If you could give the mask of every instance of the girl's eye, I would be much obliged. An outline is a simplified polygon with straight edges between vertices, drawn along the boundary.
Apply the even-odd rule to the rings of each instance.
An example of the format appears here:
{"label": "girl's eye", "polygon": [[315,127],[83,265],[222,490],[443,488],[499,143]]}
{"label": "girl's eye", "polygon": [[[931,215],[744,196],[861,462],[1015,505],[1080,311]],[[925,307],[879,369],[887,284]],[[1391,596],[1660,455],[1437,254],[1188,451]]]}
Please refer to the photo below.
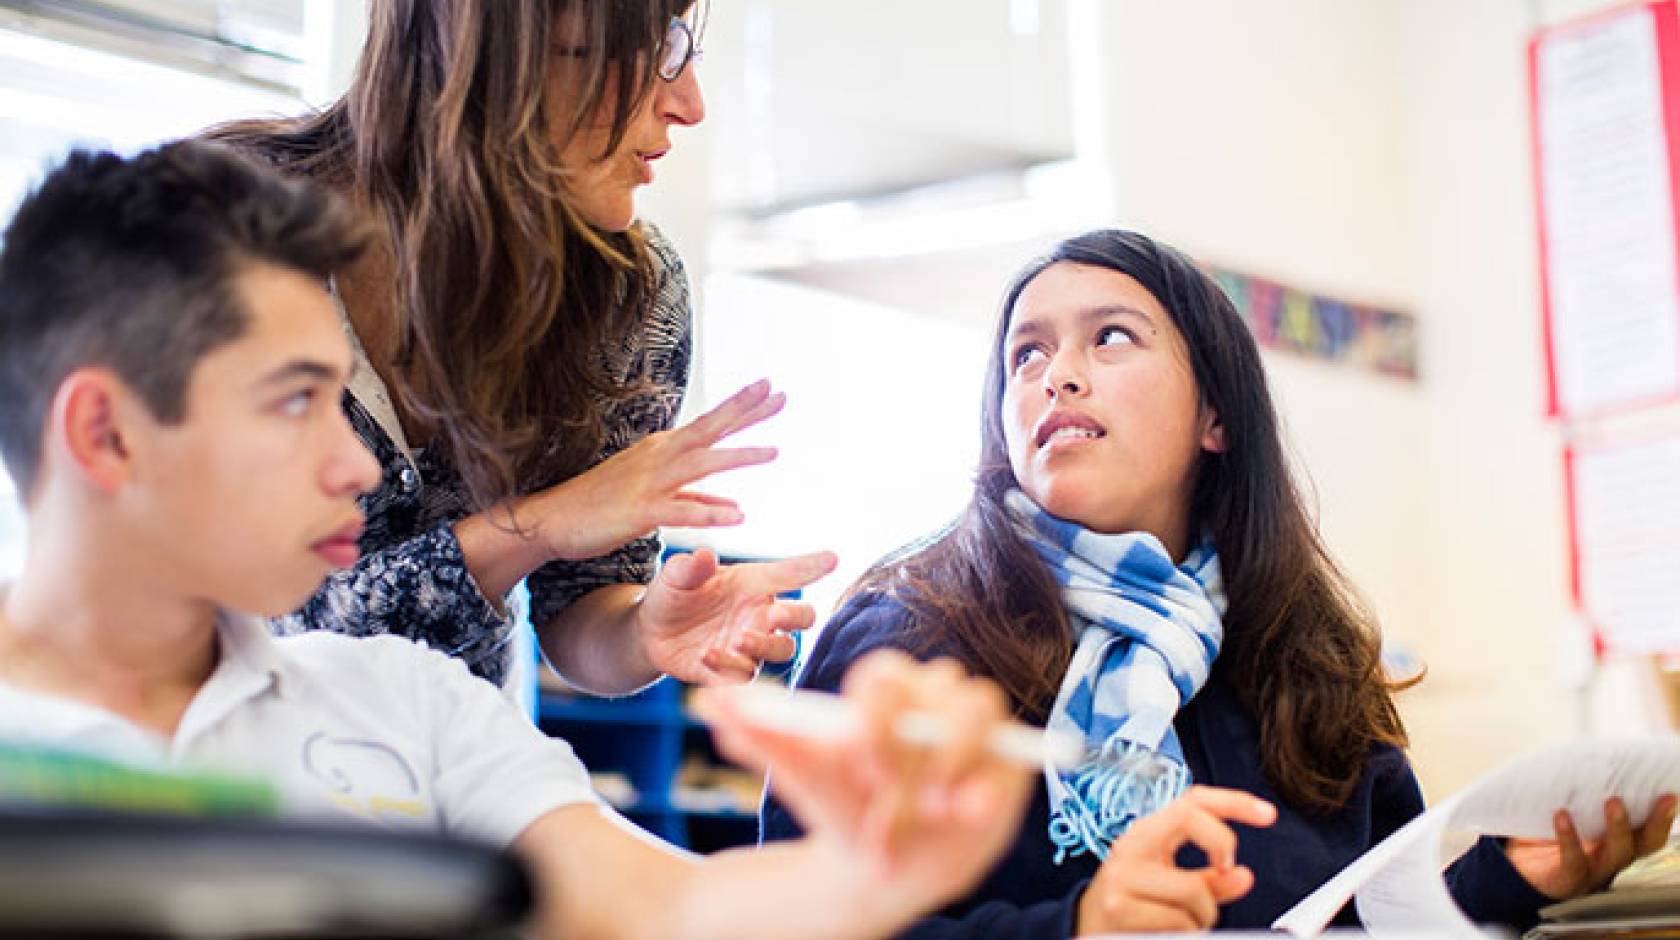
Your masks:
{"label": "girl's eye", "polygon": [[1097,338],[1097,346],[1105,346],[1119,344],[1131,344],[1136,342],[1136,336],[1129,330],[1119,326],[1105,326],[1099,332]]}
{"label": "girl's eye", "polygon": [[1044,353],[1041,347],[1034,345],[1026,345],[1017,349],[1012,357],[1013,370],[1019,371],[1035,359],[1044,357]]}
{"label": "girl's eye", "polygon": [[303,417],[308,411],[315,397],[315,393],[312,389],[298,392],[282,400],[277,409],[284,417]]}

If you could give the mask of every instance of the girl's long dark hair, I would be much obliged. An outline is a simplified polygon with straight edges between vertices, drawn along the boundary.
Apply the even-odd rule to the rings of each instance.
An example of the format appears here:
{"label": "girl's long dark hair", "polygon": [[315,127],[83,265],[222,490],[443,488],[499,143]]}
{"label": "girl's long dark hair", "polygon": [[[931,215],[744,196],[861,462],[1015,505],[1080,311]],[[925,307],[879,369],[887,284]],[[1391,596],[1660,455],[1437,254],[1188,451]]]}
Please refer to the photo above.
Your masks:
{"label": "girl's long dark hair", "polygon": [[1214,669],[1258,719],[1264,774],[1285,800],[1308,810],[1331,810],[1347,803],[1374,744],[1406,745],[1406,735],[1380,662],[1380,639],[1375,620],[1327,553],[1292,481],[1257,345],[1231,302],[1189,258],[1138,233],[1105,229],[1071,238],[1027,266],[1006,291],[987,363],[981,413],[982,452],[974,492],[968,507],[946,531],[875,564],[850,592],[889,592],[908,607],[913,646],[954,648],[969,667],[1000,682],[1024,719],[1043,721],[1061,682],[1075,643],[1054,578],[1033,550],[1013,531],[1002,495],[1016,484],[1005,448],[1001,409],[1006,379],[1004,342],[1015,303],[1027,284],[1053,263],[1090,265],[1129,274],[1160,302],[1184,337],[1201,399],[1220,419],[1226,446],[1224,453],[1204,453],[1197,466],[1190,517],[1191,532],[1210,532],[1220,556],[1230,604],[1224,620],[1226,641]]}
{"label": "girl's long dark hair", "polygon": [[[637,326],[656,289],[652,254],[638,229],[613,234],[594,229],[569,204],[558,156],[564,143],[601,115],[611,116],[610,153],[653,88],[655,55],[670,20],[695,2],[683,0],[373,0],[368,42],[351,86],[342,99],[318,113],[287,120],[239,122],[214,129],[209,135],[262,155],[285,171],[317,178],[370,209],[389,236],[396,271],[394,393],[445,449],[480,509],[514,493],[569,478],[597,459],[609,409],[642,388],[620,385],[605,362]],[[548,76],[555,53],[555,24],[562,16],[578,19],[579,85],[565,101],[550,100]]]}

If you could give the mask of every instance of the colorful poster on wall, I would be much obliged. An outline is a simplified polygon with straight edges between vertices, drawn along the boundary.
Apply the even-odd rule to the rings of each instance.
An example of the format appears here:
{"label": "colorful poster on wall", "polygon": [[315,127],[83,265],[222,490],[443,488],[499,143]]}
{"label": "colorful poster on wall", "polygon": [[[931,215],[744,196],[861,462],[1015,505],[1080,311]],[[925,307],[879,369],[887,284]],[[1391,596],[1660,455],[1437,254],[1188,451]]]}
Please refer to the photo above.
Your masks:
{"label": "colorful poster on wall", "polygon": [[1416,380],[1419,375],[1419,336],[1416,318],[1408,313],[1319,295],[1211,265],[1207,270],[1249,325],[1259,346],[1333,362],[1346,363],[1395,377]]}
{"label": "colorful poster on wall", "polygon": [[1579,445],[1565,450],[1566,483],[1570,502],[1574,592],[1578,607],[1594,627],[1600,649],[1612,652],[1662,652],[1680,650],[1680,485],[1680,432]]}
{"label": "colorful poster on wall", "polygon": [[1566,418],[1603,414],[1680,398],[1680,272],[1676,242],[1677,153],[1680,128],[1680,25],[1674,0],[1621,7],[1538,33],[1528,48],[1550,414]]}

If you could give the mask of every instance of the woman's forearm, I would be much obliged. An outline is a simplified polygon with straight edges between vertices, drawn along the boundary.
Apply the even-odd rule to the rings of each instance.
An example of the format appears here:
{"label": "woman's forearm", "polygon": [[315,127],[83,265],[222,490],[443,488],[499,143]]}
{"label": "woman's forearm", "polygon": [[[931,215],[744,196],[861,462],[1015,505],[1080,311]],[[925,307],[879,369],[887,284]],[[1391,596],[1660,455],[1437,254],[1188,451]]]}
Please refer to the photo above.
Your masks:
{"label": "woman's forearm", "polygon": [[638,584],[616,584],[600,587],[580,597],[544,623],[536,624],[538,642],[551,665],[573,685],[595,694],[614,695],[630,693],[656,680],[662,674],[647,658],[636,613],[646,588]]}
{"label": "woman's forearm", "polygon": [[555,557],[535,526],[536,514],[520,511],[526,501],[520,500],[511,504],[511,508],[499,507],[465,517],[454,524],[453,529],[470,573],[483,594],[499,603],[515,585],[533,571]]}
{"label": "woman's forearm", "polygon": [[[662,673],[646,659],[635,614],[645,589],[641,584],[611,584],[597,588],[577,598],[548,619],[534,624],[539,644],[550,664],[572,684],[595,694],[612,695],[629,693],[655,680]],[[512,502],[510,509],[499,508],[467,516],[453,526],[470,574],[484,595],[498,604],[518,582],[557,557],[533,524],[538,515],[525,499]]]}

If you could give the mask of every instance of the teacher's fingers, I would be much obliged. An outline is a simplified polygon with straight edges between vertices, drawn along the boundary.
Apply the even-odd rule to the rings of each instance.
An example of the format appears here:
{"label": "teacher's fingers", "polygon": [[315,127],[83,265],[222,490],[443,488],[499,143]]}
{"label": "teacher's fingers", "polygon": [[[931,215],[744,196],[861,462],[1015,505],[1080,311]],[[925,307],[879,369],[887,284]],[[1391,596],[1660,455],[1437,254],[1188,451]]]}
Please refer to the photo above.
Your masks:
{"label": "teacher's fingers", "polygon": [[778,632],[764,632],[755,630],[746,632],[733,644],[732,652],[756,662],[772,662],[781,663],[792,659],[798,650],[798,644],[790,635]]}
{"label": "teacher's fingers", "polygon": [[665,561],[657,576],[670,588],[678,590],[694,590],[704,585],[718,570],[719,562],[716,553],[708,548],[701,548],[692,552],[676,554]]}
{"label": "teacher's fingers", "polygon": [[773,561],[744,563],[736,566],[740,572],[744,590],[749,594],[777,595],[801,589],[831,573],[838,564],[838,558],[832,552],[820,551]]}
{"label": "teacher's fingers", "polygon": [[671,499],[677,501],[690,502],[701,505],[738,507],[738,503],[730,498],[689,490],[683,490],[671,495]]}
{"label": "teacher's fingers", "polygon": [[675,431],[684,446],[707,447],[721,439],[760,422],[779,412],[786,404],[785,394],[772,391],[768,379],[761,379],[741,389],[712,409]]}
{"label": "teacher's fingers", "polygon": [[774,447],[759,446],[754,447],[698,449],[684,454],[669,463],[665,468],[662,479],[666,488],[685,486],[717,474],[736,469],[766,464],[774,460],[780,452]]}
{"label": "teacher's fingers", "polygon": [[652,520],[657,528],[674,527],[699,528],[710,528],[737,525],[745,520],[744,514],[734,501],[720,497],[695,498],[699,494],[679,494],[661,505],[656,511]]}
{"label": "teacher's fingers", "polygon": [[766,615],[766,625],[770,631],[781,633],[790,633],[804,630],[814,625],[816,615],[815,610],[810,604],[794,600],[778,599],[771,602]]}
{"label": "teacher's fingers", "polygon": [[756,675],[760,661],[735,649],[728,649],[721,647],[714,647],[704,652],[701,657],[701,665],[712,672],[716,681],[722,683],[741,683],[749,681]]}

